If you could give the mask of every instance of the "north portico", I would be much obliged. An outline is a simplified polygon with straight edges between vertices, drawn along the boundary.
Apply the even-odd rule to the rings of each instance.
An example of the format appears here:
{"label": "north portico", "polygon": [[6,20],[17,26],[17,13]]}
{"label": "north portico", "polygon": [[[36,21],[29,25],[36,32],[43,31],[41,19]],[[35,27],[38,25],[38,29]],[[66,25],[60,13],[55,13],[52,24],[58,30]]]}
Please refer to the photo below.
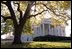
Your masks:
{"label": "north portico", "polygon": [[34,32],[33,36],[41,36],[50,35],[61,36],[65,36],[65,26],[63,25],[55,25],[57,26],[52,25],[53,23],[51,19],[52,18],[46,19],[47,18],[43,19],[40,25],[39,26],[33,25],[33,28]]}

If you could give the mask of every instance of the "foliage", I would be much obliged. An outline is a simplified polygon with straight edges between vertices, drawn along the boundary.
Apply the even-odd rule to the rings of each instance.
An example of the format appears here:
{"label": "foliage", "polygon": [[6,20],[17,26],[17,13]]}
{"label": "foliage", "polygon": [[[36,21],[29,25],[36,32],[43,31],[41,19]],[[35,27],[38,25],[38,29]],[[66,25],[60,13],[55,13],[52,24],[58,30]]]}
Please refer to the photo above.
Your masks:
{"label": "foliage", "polygon": [[[70,8],[71,6],[71,2],[69,1],[36,1],[36,3],[42,3],[47,5],[47,7],[54,11],[58,10],[59,14],[61,12],[65,12],[63,11],[66,10]],[[24,12],[23,14],[24,14],[28,4],[28,1],[12,1],[15,2],[20,2],[20,10]],[[2,15],[7,15],[5,16],[9,15],[9,12],[7,6],[6,6],[3,4],[1,4],[1,11]],[[38,4],[38,6],[37,4],[35,8],[36,10],[35,14],[36,13],[37,13],[41,11],[46,9],[42,4]],[[14,4],[13,10],[15,6],[16,7],[18,6]],[[15,12],[17,13],[19,11]],[[7,8],[2,8],[5,7]],[[6,11],[3,11],[4,10]],[[32,12],[32,11],[31,10],[31,12]],[[3,12],[3,13],[2,14],[2,12]],[[34,13],[34,12],[33,11],[33,13]],[[6,14],[3,14],[4,13]],[[19,15],[20,14],[18,14],[18,15]],[[41,15],[42,15],[42,14],[41,13]],[[16,14],[16,15],[17,15],[17,14]]]}
{"label": "foliage", "polygon": [[20,1],[20,10],[25,11],[27,7],[28,3],[27,1]]}
{"label": "foliage", "polygon": [[[44,7],[42,4],[45,4],[47,7],[50,8],[51,10],[56,11],[56,10],[59,10],[57,11],[58,12],[60,13],[60,12],[64,12],[64,10],[66,10],[69,9],[71,7],[71,1],[36,1],[36,5],[34,5],[35,7],[34,8],[36,11],[33,10],[32,8],[30,13],[35,14],[42,11],[41,11],[46,9],[46,7]],[[34,23],[38,25],[40,24],[40,22],[43,18],[45,16],[44,14],[46,13],[42,13],[42,14],[37,15],[35,18],[32,18],[26,21],[25,26],[24,25],[23,32],[25,32],[25,33],[31,33],[32,32],[31,24],[34,24]],[[17,22],[19,20],[20,13],[17,11],[18,6],[15,4],[14,3],[19,2],[20,4],[19,5],[20,5],[20,9],[23,12],[22,16],[24,14],[28,4],[28,1],[13,1],[13,3],[14,5],[12,5],[14,11],[17,19]],[[5,17],[10,16],[10,13],[7,6],[6,5],[1,3],[1,15],[4,15]],[[12,23],[12,20],[8,20],[6,21],[6,26],[5,29],[3,30],[3,32],[8,32],[9,29],[9,25],[12,25],[13,28],[13,23]],[[57,20],[53,18],[52,18],[52,22],[55,27],[56,25],[64,23],[64,21],[60,19]],[[57,18],[58,16],[57,17],[53,13],[51,14],[54,17]],[[38,3],[40,3],[39,5]],[[41,4],[41,3],[43,3]],[[32,7],[33,8],[33,7]],[[51,13],[51,12],[50,13]],[[56,12],[55,12],[56,13]],[[66,16],[65,16],[66,17]]]}
{"label": "foliage", "polygon": [[25,24],[23,29],[23,33],[28,34],[32,34],[31,22],[30,19],[28,19]]}
{"label": "foliage", "polygon": [[8,33],[12,31],[13,31],[13,22],[11,20],[7,20],[4,28],[3,33]]}
{"label": "foliage", "polygon": [[4,17],[10,16],[10,13],[7,6],[6,5],[1,3],[1,15],[6,16]]}
{"label": "foliage", "polygon": [[[1,14],[5,21],[8,19],[11,19],[13,22],[13,24],[10,22],[9,21],[7,22],[8,24],[7,23],[8,26],[12,24],[14,27],[15,30],[14,31],[15,34],[14,35],[15,38],[14,39],[15,44],[16,42],[19,43],[21,42],[20,38],[19,38],[22,32],[23,29],[24,31],[24,32],[29,33],[31,33],[32,30],[31,29],[30,20],[27,20],[33,17],[37,17],[39,15],[44,16],[42,15],[46,16],[44,15],[45,13],[44,12],[48,11],[52,16],[53,17],[57,18],[55,17],[57,17],[62,20],[66,22],[64,22],[65,24],[68,20],[72,19],[71,18],[65,11],[70,8],[71,8],[71,1],[44,1],[46,2],[42,1],[2,1],[1,4]],[[37,24],[40,23],[36,20],[35,20]],[[34,5],[35,7],[32,9],[32,8]],[[58,22],[60,21],[58,21],[56,19],[55,23],[56,21]],[[40,22],[42,20],[41,18]],[[24,29],[23,28],[24,25]],[[7,26],[6,27],[7,29]]]}
{"label": "foliage", "polygon": [[71,41],[71,37],[67,37],[57,36],[49,35],[45,35],[47,36],[42,36],[36,37],[32,40],[37,41],[67,41],[65,40]]}

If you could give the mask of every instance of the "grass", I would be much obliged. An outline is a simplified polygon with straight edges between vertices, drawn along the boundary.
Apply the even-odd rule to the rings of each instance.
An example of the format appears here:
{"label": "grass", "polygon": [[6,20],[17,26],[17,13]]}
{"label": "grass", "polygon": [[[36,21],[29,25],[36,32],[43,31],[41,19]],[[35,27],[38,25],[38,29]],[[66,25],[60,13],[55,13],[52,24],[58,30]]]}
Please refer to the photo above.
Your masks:
{"label": "grass", "polygon": [[27,42],[22,44],[10,45],[12,44],[8,42],[4,44],[1,44],[1,48],[71,48],[71,42],[61,42],[63,41],[59,42],[49,42],[51,41],[45,42],[39,42],[35,41],[37,42],[33,41],[35,42]]}

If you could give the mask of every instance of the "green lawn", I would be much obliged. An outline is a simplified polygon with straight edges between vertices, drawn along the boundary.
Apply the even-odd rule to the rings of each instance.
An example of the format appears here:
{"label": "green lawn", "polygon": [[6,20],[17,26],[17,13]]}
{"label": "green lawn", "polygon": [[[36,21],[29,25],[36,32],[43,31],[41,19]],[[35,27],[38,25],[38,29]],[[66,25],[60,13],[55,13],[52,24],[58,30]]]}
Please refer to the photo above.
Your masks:
{"label": "green lawn", "polygon": [[10,43],[1,44],[1,48],[71,48],[71,42],[26,42],[26,43],[14,45],[10,45],[12,44]]}

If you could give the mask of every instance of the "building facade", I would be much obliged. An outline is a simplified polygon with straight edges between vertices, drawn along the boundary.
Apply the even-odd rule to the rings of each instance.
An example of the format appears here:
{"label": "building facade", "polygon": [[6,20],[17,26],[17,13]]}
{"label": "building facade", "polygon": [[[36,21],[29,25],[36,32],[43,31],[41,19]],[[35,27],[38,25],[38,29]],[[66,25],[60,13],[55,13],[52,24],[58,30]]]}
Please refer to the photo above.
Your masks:
{"label": "building facade", "polygon": [[33,25],[34,33],[33,37],[34,36],[36,36],[34,37],[39,36],[51,35],[58,36],[65,36],[65,26],[63,25],[55,25],[57,26],[52,25],[53,23],[51,19],[43,19],[43,20],[39,26]]}
{"label": "building facade", "polygon": [[40,25],[33,24],[32,26],[33,32],[31,35],[26,35],[28,34],[22,35],[22,36],[21,40],[24,41],[32,41],[33,39],[34,38],[40,36],[50,35],[57,36],[65,36],[65,26],[60,24],[59,24],[55,26],[54,27],[53,23],[51,19],[43,19]]}

